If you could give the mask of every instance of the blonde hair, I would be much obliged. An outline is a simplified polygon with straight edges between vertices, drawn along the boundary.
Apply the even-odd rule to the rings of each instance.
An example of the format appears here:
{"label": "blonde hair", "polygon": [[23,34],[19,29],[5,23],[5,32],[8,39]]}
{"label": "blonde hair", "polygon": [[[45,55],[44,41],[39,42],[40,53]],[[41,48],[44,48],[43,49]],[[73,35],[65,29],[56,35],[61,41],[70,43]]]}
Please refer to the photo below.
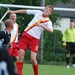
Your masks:
{"label": "blonde hair", "polygon": [[52,9],[52,13],[54,11],[54,7],[52,5],[48,5],[45,7],[48,7]]}

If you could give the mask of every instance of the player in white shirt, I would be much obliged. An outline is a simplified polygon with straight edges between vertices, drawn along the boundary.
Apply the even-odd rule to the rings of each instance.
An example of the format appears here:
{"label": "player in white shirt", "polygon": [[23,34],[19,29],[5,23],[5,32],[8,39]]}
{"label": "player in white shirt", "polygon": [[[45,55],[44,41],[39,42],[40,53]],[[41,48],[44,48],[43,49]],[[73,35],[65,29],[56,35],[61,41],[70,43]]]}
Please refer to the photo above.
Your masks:
{"label": "player in white shirt", "polygon": [[18,60],[18,56],[19,52],[17,49],[18,45],[17,46],[18,38],[18,23],[17,25],[16,20],[17,18],[15,13],[11,13],[13,14],[10,14],[10,19],[14,22],[14,26],[12,31],[11,32],[11,36],[10,41],[12,45],[12,48],[8,48],[8,51],[11,56],[16,57],[17,61]]}
{"label": "player in white shirt", "polygon": [[49,32],[53,32],[52,23],[50,19],[49,20],[49,15],[51,15],[53,10],[53,6],[49,5],[47,5],[44,10],[43,12],[39,10],[23,10],[9,11],[9,13],[25,13],[31,15],[31,14],[35,16],[34,17],[30,22],[22,34],[22,37],[20,39],[18,44],[19,48],[19,60],[16,64],[19,75],[22,75],[23,62],[25,54],[26,51],[28,47],[29,47],[31,51],[31,55],[30,55],[33,68],[34,72],[34,75],[38,75],[38,64],[36,58],[38,50],[40,39],[41,33],[42,35],[43,30],[45,30]]}

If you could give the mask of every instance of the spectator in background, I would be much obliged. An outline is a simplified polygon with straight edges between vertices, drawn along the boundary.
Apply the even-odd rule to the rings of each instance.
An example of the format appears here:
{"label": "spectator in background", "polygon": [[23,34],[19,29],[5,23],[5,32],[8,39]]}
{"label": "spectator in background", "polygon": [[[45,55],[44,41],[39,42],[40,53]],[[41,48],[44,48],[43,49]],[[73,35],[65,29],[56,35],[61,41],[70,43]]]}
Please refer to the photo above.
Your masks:
{"label": "spectator in background", "polygon": [[63,46],[65,44],[67,50],[66,53],[66,68],[69,68],[69,59],[71,54],[73,54],[73,66],[75,69],[75,32],[74,23],[72,19],[70,23],[70,28],[67,28],[63,36],[62,40],[63,42]]}

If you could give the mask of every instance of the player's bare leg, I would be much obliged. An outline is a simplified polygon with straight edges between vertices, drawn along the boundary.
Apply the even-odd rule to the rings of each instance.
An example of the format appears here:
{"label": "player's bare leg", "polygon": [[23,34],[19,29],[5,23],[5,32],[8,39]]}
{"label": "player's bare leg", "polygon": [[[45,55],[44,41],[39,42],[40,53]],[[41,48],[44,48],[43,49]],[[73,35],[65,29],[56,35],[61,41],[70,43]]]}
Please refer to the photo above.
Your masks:
{"label": "player's bare leg", "polygon": [[34,71],[34,75],[38,75],[38,64],[36,59],[37,53],[36,52],[32,52],[31,50],[31,58],[32,66]]}
{"label": "player's bare leg", "polygon": [[19,56],[14,57],[16,58],[16,61],[19,61]]}

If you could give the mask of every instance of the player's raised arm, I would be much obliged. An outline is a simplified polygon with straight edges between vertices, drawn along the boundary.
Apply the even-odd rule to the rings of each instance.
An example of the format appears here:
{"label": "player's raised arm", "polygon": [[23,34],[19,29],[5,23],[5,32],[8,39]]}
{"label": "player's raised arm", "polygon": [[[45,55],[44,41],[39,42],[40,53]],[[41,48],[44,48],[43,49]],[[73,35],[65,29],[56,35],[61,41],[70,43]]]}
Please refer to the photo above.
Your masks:
{"label": "player's raised arm", "polygon": [[24,9],[20,10],[16,10],[14,11],[10,10],[7,12],[11,14],[12,13],[26,13],[26,10],[22,10]]}

